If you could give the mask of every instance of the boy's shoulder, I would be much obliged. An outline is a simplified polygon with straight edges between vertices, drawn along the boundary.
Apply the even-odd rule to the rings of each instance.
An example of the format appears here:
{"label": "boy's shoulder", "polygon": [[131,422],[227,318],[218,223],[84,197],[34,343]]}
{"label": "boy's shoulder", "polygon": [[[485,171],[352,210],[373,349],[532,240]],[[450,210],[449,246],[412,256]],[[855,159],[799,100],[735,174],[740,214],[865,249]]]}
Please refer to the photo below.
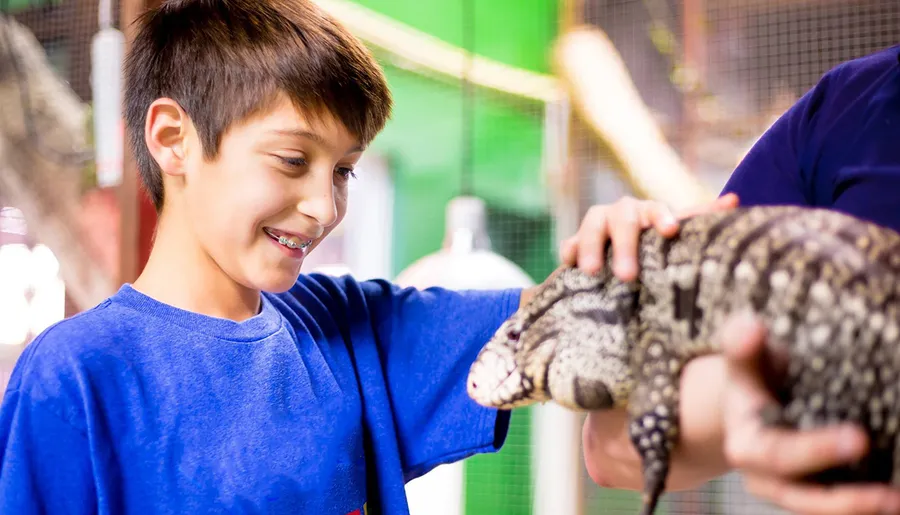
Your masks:
{"label": "boy's shoulder", "polygon": [[[122,342],[134,342],[162,337],[167,333],[190,329],[182,326],[176,316],[160,309],[127,284],[116,292],[93,307],[59,321],[44,329],[24,350],[19,360],[32,366],[38,362],[43,367],[54,368],[66,362],[71,363],[81,361],[85,358],[101,354],[126,352],[128,347]],[[371,295],[378,291],[389,291],[391,287],[388,282],[378,281],[359,282],[350,277],[335,277],[317,274],[304,275],[300,277],[291,290],[280,294],[264,294],[270,302],[275,301],[276,311],[282,316],[292,311],[305,310],[318,303],[330,311],[342,304],[346,305],[353,304],[353,296]]]}
{"label": "boy's shoulder", "polygon": [[[76,366],[101,356],[122,355],[132,352],[140,342],[169,338],[171,334],[200,328],[187,326],[191,319],[178,318],[179,314],[191,314],[163,305],[143,296],[129,285],[124,285],[115,293],[93,307],[59,321],[46,328],[25,347],[18,361],[17,369],[28,369],[30,374],[44,369],[57,374],[61,369]],[[385,281],[357,281],[351,276],[336,277],[319,274],[302,274],[289,291],[278,294],[263,294],[275,308],[268,318],[280,319],[293,314],[313,315],[319,317],[324,315],[335,316],[339,311],[358,310],[360,301],[369,300],[368,309],[373,308],[371,299],[380,295],[389,297],[396,287]],[[268,320],[268,325],[281,325],[278,321]]]}
{"label": "boy's shoulder", "polygon": [[36,353],[49,356],[55,356],[62,359],[67,355],[72,355],[93,346],[109,340],[111,336],[119,334],[124,335],[134,328],[129,323],[129,318],[120,305],[116,306],[109,297],[91,308],[58,321],[46,328],[30,342],[23,353],[23,358]]}
{"label": "boy's shoulder", "polygon": [[134,324],[129,322],[129,317],[108,298],[92,308],[59,321],[43,330],[22,351],[10,376],[6,389],[27,396],[35,403],[48,402],[62,406],[79,404],[83,387],[90,387],[88,365],[95,357],[114,355],[119,344],[124,341],[135,328]]}

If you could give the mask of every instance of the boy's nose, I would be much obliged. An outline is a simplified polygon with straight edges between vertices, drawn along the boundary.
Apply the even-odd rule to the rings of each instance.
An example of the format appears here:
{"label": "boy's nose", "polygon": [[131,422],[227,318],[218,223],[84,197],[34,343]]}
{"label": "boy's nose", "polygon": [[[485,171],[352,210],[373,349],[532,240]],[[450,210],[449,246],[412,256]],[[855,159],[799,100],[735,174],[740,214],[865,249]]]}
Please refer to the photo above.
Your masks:
{"label": "boy's nose", "polygon": [[320,193],[316,195],[307,197],[297,203],[296,207],[299,212],[307,217],[315,219],[321,227],[328,227],[334,224],[338,216],[338,208],[333,194],[329,192],[327,193]]}

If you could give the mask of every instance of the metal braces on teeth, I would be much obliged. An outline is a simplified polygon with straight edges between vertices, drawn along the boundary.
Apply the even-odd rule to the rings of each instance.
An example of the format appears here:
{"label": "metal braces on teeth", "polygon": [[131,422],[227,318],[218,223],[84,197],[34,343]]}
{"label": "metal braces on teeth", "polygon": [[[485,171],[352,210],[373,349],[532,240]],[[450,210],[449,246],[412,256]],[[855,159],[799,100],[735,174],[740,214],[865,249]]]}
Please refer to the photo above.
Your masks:
{"label": "metal braces on teeth", "polygon": [[310,244],[310,242],[295,243],[284,236],[280,236],[278,239],[279,243],[288,247],[292,249],[306,249]]}

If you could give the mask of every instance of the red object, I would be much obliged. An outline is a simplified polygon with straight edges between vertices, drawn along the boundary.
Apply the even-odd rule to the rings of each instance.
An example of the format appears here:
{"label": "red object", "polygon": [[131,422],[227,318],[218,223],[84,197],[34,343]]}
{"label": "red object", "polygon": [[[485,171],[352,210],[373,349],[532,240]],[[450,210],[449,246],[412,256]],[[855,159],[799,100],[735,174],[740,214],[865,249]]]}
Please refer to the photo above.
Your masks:
{"label": "red object", "polygon": [[86,192],[81,199],[81,214],[78,228],[83,236],[88,250],[102,265],[113,278],[118,271],[119,257],[119,251],[118,247],[119,237],[120,215],[115,188],[96,188]]}
{"label": "red object", "polygon": [[139,233],[138,240],[137,269],[136,274],[140,274],[147,262],[152,246],[154,232],[156,227],[157,217],[156,212],[151,200],[142,187],[138,187],[138,194],[139,209],[138,216],[138,227]]}

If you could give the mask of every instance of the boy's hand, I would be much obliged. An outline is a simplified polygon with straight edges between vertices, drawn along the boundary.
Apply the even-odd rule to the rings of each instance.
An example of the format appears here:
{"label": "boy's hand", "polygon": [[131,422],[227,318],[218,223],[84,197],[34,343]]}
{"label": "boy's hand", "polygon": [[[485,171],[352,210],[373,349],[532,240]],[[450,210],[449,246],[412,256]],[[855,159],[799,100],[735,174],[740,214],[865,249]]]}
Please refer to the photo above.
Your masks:
{"label": "boy's hand", "polygon": [[577,266],[587,273],[594,274],[604,267],[604,248],[608,238],[611,242],[613,247],[613,259],[612,270],[620,280],[629,281],[634,279],[638,272],[637,254],[639,232],[644,229],[654,226],[663,235],[669,237],[677,233],[678,227],[678,219],[697,214],[735,208],[739,202],[735,194],[727,194],[709,203],[674,214],[670,211],[666,205],[660,202],[624,197],[612,204],[606,205],[595,205],[588,210],[577,233],[561,245],[560,256],[564,265]]}
{"label": "boy's hand", "polygon": [[723,408],[724,415],[725,453],[730,465],[743,472],[746,489],[751,493],[793,513],[813,515],[900,513],[900,493],[886,485],[842,485],[826,487],[800,482],[798,477],[848,463],[862,456],[867,450],[868,440],[859,427],[844,425],[802,432],[763,427],[758,412],[766,403],[775,402],[765,377],[783,373],[777,365],[784,361],[767,350],[763,325],[756,320],[736,317],[729,320],[721,333],[726,374]]}

